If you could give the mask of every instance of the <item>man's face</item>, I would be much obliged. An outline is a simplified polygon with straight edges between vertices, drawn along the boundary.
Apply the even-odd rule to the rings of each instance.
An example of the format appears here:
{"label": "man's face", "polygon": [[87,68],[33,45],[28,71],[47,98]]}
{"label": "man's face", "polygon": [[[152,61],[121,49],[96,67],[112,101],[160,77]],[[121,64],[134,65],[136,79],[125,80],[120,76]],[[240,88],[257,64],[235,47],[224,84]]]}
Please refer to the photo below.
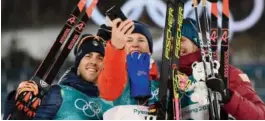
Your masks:
{"label": "man's face", "polygon": [[148,42],[147,38],[141,34],[137,33],[133,33],[131,34],[126,36],[125,39],[125,49],[127,53],[127,54],[134,51],[145,52],[150,53]]}
{"label": "man's face", "polygon": [[78,67],[78,72],[83,79],[89,82],[96,83],[98,77],[103,68],[103,56],[100,54],[96,52],[91,52],[87,54],[81,59],[81,60]]}
{"label": "man's face", "polygon": [[189,39],[183,36],[182,35],[181,42],[181,47],[180,56],[184,56],[195,52],[199,50],[199,48]]}

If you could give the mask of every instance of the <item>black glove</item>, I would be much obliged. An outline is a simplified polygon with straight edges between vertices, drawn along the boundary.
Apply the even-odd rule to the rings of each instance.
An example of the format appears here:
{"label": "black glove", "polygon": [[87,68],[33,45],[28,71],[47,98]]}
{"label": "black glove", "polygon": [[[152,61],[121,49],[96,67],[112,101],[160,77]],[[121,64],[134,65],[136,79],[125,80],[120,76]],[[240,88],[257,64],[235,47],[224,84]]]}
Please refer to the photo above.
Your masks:
{"label": "black glove", "polygon": [[106,41],[110,40],[111,38],[111,32],[112,28],[107,26],[104,24],[103,23],[100,27],[100,28],[97,33],[97,36],[99,36]]}
{"label": "black glove", "polygon": [[224,103],[225,104],[229,102],[231,98],[232,95],[230,94],[232,94],[230,90],[229,89],[225,87],[223,80],[219,78],[211,77],[213,78],[208,78],[206,82],[207,87],[213,91],[218,92],[221,94],[222,98],[221,103]]}
{"label": "black glove", "polygon": [[[18,110],[25,112],[25,114],[29,117],[35,117],[36,111],[39,106],[41,102],[40,96],[41,96],[39,92],[39,88],[37,84],[33,81],[25,81],[21,83],[20,83],[16,93],[15,101],[16,99],[16,106]],[[14,115],[16,115],[15,113]]]}
{"label": "black glove", "polygon": [[26,92],[22,93],[22,94],[18,96],[18,98],[16,102],[16,107],[17,105],[18,110],[25,112],[27,116],[32,118],[35,117],[37,108],[38,108],[41,102],[41,100],[39,96],[33,96],[35,95],[31,92]]}

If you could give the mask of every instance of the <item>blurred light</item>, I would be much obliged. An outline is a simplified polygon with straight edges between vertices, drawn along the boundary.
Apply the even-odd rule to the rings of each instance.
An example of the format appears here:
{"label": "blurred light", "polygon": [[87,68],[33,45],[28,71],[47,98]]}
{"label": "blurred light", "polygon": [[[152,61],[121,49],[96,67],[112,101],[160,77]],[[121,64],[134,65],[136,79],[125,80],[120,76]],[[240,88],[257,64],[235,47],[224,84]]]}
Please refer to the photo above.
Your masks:
{"label": "blurred light", "polygon": [[[129,18],[135,20],[139,20],[145,7],[146,7],[147,12],[152,21],[158,26],[162,28],[164,28],[165,23],[166,11],[166,3],[161,0],[128,0],[121,8],[125,15]],[[264,6],[264,0],[254,0],[254,4],[253,9],[249,15],[243,19],[238,21],[234,21],[232,13],[230,13],[230,35],[233,35],[233,32],[238,32],[245,31],[255,25],[261,17],[263,12]],[[98,25],[104,24],[105,15],[103,14],[96,8],[93,13],[92,18],[94,22]],[[195,15],[194,9],[193,9],[192,5],[192,1],[188,1],[187,3],[186,1],[184,8],[185,8],[184,12],[184,16],[185,18],[189,17],[194,19]],[[220,13],[221,13],[222,8],[222,4],[220,1],[218,4],[218,9]],[[202,7],[198,7],[199,16],[200,15],[202,14]],[[207,4],[208,12],[210,12],[210,5],[212,5],[208,2]],[[219,19],[219,27],[221,27],[221,19]],[[221,14],[220,15],[219,13],[219,18],[221,18]]]}

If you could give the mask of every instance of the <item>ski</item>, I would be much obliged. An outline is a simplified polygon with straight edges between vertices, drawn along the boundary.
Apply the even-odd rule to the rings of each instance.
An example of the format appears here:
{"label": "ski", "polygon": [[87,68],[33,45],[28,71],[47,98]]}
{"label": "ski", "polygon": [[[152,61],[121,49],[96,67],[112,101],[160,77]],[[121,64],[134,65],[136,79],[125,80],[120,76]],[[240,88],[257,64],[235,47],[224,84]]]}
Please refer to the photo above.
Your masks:
{"label": "ski", "polygon": [[[222,11],[222,21],[221,38],[221,48],[220,61],[220,65],[221,65],[219,70],[221,77],[224,82],[225,86],[229,87],[229,54],[229,0],[223,0]],[[223,110],[221,110],[221,119],[224,120],[228,120],[228,114]]]}
{"label": "ski", "polygon": [[218,30],[218,12],[217,3],[211,3],[211,26],[210,35],[211,43],[213,58],[214,60],[218,60],[218,55],[217,51],[218,47],[218,36],[219,38],[218,33],[219,35]]}
{"label": "ski", "polygon": [[[84,28],[86,23],[91,15],[93,10],[97,4],[98,0],[93,0],[89,7],[86,1],[88,0],[80,0],[79,2],[70,15],[58,36],[55,41],[49,52],[43,61],[38,68],[36,72],[32,78],[30,79],[37,83],[39,87],[39,95],[32,100],[33,101],[28,103],[30,104],[34,101],[33,100],[38,98],[41,99],[48,90],[50,85],[53,81],[61,66],[74,46]],[[11,115],[10,113],[8,119],[10,120],[19,119],[27,119],[25,120],[32,119],[35,115],[29,116],[24,111],[19,109],[15,109]],[[16,103],[17,105],[20,101],[23,102],[23,98],[21,98],[21,96],[25,96],[26,91],[24,94],[23,93],[17,101],[16,99]],[[60,51],[62,45],[65,45],[64,46],[61,52]],[[74,32],[70,33],[73,28],[74,28]],[[55,66],[54,65],[54,64],[59,64]],[[70,36],[69,39],[68,38],[67,40],[68,36]],[[56,70],[56,72],[54,71],[52,70]],[[53,72],[53,74],[50,73]]]}
{"label": "ski", "polygon": [[74,29],[74,32],[70,35],[69,40],[71,41],[67,41],[60,54],[56,59],[54,63],[52,65],[50,70],[49,70],[45,79],[46,80],[48,81],[53,80],[59,71],[60,68],[69,54],[72,49],[77,41],[80,35],[85,27],[87,22],[91,16],[92,14],[93,9],[95,8],[98,1],[99,0],[93,0],[91,4],[87,8],[85,14],[82,15],[80,20]]}
{"label": "ski", "polygon": [[[218,18],[218,14],[217,1],[216,2],[212,2],[211,5],[211,21],[210,25],[211,23],[210,30],[210,35],[208,35],[210,38],[212,54],[212,60],[218,60],[218,52],[217,54],[218,48],[218,20],[217,22]],[[215,107],[213,106],[217,106],[216,102],[208,104],[213,108],[210,108],[209,113],[213,113],[214,114],[210,115],[210,119],[215,119],[215,118],[218,114],[217,120],[219,117],[219,113],[220,111],[218,110],[220,107],[218,102],[218,106],[219,107]],[[216,95],[213,95],[213,96],[209,96],[209,100],[213,100],[216,101]],[[211,99],[211,97],[215,98],[213,99]],[[215,109],[217,110],[213,110],[214,109]]]}
{"label": "ski", "polygon": [[[50,50],[45,58],[40,65],[32,78],[38,77],[39,78],[43,80],[44,80],[44,77],[51,64],[52,62],[53,64],[56,55],[67,38],[73,27],[77,24],[80,14],[84,11],[86,3],[86,0],[80,0],[74,9],[69,16],[67,20],[59,34],[56,39],[53,45],[50,49]],[[48,84],[51,84],[53,80],[46,80],[47,85]]]}
{"label": "ski", "polygon": [[167,2],[167,6],[166,19],[164,31],[164,38],[163,45],[162,60],[160,78],[159,97],[160,101],[157,107],[156,114],[157,112],[157,119],[161,120],[172,119],[170,120],[176,119],[180,119],[180,106],[178,96],[177,88],[178,78],[175,78],[177,73],[178,73],[178,64],[180,49],[181,30],[183,18],[184,4],[182,0],[168,0]]}
{"label": "ski", "polygon": [[[214,72],[214,64],[212,56],[212,51],[211,46],[209,28],[210,30],[208,19],[207,8],[206,6],[207,0],[202,0],[203,8],[203,13],[205,29],[205,38],[206,36],[205,40],[202,35],[202,29],[200,25],[200,19],[198,13],[197,6],[198,8],[198,2],[197,0],[193,0],[197,24],[199,38],[201,41],[200,40],[201,58],[203,63],[204,69],[205,70],[209,67],[206,66],[210,66],[210,72],[205,71],[205,81],[208,81],[206,80],[211,79],[218,78]],[[218,93],[213,91],[209,89],[207,89],[208,93],[209,105],[209,117],[210,119],[219,120],[220,118],[220,114],[219,116],[220,109],[219,98],[217,97]],[[206,64],[209,63],[209,65]]]}
{"label": "ski", "polygon": [[159,93],[159,97],[160,101],[157,107],[157,119],[162,120],[163,120],[167,119],[170,112],[166,111],[168,110],[168,102],[169,94],[168,85],[169,75],[171,56],[171,49],[172,43],[171,45],[173,38],[172,31],[174,24],[174,11],[175,9],[173,4],[171,0],[168,0],[167,3],[166,19],[165,23],[164,34],[163,46],[162,57],[161,67],[160,74],[160,80]]}
{"label": "ski", "polygon": [[182,33],[181,35],[184,15],[184,3],[180,0],[178,1],[176,1],[175,6],[177,7],[175,12],[174,13],[175,26],[174,30],[175,32],[173,36],[174,37],[172,45],[173,45],[172,51],[171,70],[171,75],[172,73],[170,80],[172,84],[170,84],[174,87],[171,90],[174,92],[170,94],[173,94],[173,101],[172,99],[173,105],[173,109],[174,115],[173,120],[180,120],[181,118],[181,102],[179,96],[179,84],[178,75],[180,74],[179,69],[179,63],[180,55],[181,43]]}

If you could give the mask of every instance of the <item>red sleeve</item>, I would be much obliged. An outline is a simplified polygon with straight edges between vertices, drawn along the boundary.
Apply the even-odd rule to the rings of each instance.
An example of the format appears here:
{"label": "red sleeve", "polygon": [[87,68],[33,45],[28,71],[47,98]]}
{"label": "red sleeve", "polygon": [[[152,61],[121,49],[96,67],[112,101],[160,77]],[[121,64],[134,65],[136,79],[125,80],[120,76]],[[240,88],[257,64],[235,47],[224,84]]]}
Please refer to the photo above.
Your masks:
{"label": "red sleeve", "polygon": [[126,61],[126,54],[124,50],[120,50],[115,48],[112,46],[110,41],[108,41],[105,50],[104,65],[104,69],[101,73],[99,77],[98,84],[98,86],[100,94],[101,97],[107,100],[114,100],[118,98],[122,93],[126,85],[127,80]]}
{"label": "red sleeve", "polygon": [[230,102],[224,105],[226,111],[238,120],[250,120],[250,119],[254,120],[258,120],[265,119],[265,107],[264,103],[252,87],[251,83],[246,74],[242,73],[239,69],[233,68],[235,67],[230,66],[230,71],[229,88],[230,88],[232,92],[232,96]]}

